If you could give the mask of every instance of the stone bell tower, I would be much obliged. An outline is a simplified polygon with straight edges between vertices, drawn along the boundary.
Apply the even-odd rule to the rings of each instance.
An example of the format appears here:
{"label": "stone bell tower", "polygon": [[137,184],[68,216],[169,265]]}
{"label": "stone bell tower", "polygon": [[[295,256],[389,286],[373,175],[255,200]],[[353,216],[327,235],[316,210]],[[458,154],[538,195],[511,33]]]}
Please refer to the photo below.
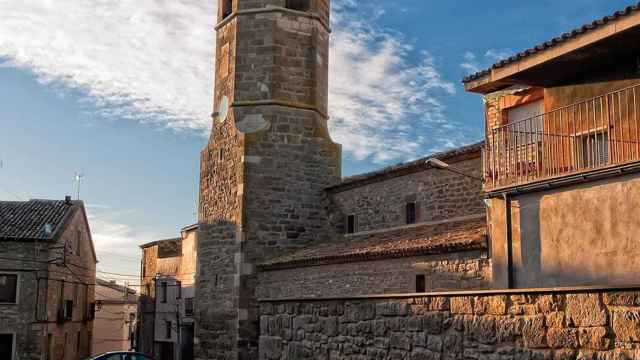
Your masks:
{"label": "stone bell tower", "polygon": [[340,181],[341,148],[330,139],[327,128],[328,64],[330,0],[219,0],[217,31],[213,125],[209,142],[201,155],[198,264],[196,287],[196,359],[257,359],[259,331],[258,303],[256,293],[256,264],[269,257],[290,249],[326,240],[329,232],[327,204],[323,189]]}

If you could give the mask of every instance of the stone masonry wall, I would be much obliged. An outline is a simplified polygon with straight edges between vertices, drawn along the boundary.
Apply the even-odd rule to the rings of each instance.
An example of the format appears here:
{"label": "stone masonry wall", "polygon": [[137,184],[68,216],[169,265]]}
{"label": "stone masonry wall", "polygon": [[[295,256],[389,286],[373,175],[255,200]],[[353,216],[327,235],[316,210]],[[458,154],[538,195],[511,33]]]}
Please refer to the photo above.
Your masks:
{"label": "stone masonry wall", "polygon": [[[336,217],[342,219],[348,215],[355,214],[357,218],[357,231],[379,230],[386,228],[405,225],[406,221],[405,211],[407,202],[415,202],[417,207],[417,222],[435,221],[476,214],[483,213],[482,190],[480,182],[451,172],[431,168],[420,172],[376,182],[333,194],[331,196],[335,209],[340,214]],[[476,157],[451,164],[464,172],[481,176],[482,170],[479,150]],[[340,227],[342,222],[338,221]]]}
{"label": "stone masonry wall", "polygon": [[487,288],[491,279],[490,259],[482,259],[479,250],[448,254],[336,264],[259,272],[257,296],[263,298],[317,297],[338,296],[354,296],[368,294],[412,293],[416,291],[416,275],[425,274],[426,291],[433,291],[443,289],[474,289]]}
{"label": "stone masonry wall", "polygon": [[261,320],[260,359],[268,360],[291,359],[435,359],[514,359],[539,360],[582,359],[595,360],[640,359],[640,291],[603,291],[586,292],[513,293],[500,295],[491,294],[436,296],[420,296],[404,298],[370,298],[366,299],[265,302],[261,304]]}

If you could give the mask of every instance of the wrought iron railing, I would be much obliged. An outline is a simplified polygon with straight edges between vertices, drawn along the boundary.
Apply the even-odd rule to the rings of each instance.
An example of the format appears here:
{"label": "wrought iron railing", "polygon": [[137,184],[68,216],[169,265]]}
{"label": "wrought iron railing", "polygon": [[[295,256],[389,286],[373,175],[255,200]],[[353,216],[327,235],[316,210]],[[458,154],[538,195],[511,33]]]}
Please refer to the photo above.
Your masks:
{"label": "wrought iron railing", "polygon": [[640,121],[636,104],[640,105],[640,83],[633,86],[553,110],[543,114],[487,130],[487,137],[483,154],[485,178],[485,188],[489,190],[574,174],[640,160]]}

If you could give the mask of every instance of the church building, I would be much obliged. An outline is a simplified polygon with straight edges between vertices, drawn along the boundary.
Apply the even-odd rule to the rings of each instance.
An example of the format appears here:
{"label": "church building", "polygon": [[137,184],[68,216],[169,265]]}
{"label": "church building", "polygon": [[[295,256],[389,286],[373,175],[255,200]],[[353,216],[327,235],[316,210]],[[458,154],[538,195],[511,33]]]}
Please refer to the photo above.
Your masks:
{"label": "church building", "polygon": [[341,173],[341,146],[333,142],[328,131],[328,74],[330,23],[330,0],[220,0],[216,36],[215,84],[213,124],[209,142],[201,154],[197,274],[195,281],[195,359],[259,359],[260,299],[307,298],[317,296],[353,296],[376,293],[409,293],[435,290],[484,288],[490,283],[491,272],[481,180],[481,144],[471,145],[369,173],[342,179]]}

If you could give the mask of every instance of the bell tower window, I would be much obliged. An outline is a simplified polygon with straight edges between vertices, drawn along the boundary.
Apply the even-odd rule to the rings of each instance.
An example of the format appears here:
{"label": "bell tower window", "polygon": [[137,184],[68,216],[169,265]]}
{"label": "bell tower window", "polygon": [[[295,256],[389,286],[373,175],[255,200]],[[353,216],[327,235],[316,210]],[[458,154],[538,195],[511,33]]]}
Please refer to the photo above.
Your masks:
{"label": "bell tower window", "polygon": [[306,11],[304,12],[311,10],[311,0],[286,0],[286,7],[289,9],[300,11]]}
{"label": "bell tower window", "polygon": [[233,0],[222,0],[222,17],[223,19],[230,15],[233,11]]}

